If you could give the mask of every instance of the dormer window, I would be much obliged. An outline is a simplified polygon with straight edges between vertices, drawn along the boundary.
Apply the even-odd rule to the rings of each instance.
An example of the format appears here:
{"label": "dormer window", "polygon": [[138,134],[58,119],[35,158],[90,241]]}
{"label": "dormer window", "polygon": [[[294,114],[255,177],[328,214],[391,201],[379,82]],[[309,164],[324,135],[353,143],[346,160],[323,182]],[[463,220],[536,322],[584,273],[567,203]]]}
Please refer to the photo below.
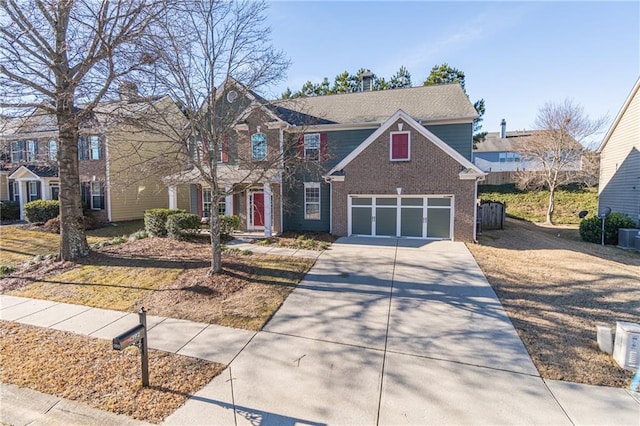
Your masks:
{"label": "dormer window", "polygon": [[410,132],[391,132],[390,139],[390,161],[410,161]]}
{"label": "dormer window", "polygon": [[266,135],[263,133],[256,133],[251,136],[252,156],[252,161],[262,161],[266,159]]}

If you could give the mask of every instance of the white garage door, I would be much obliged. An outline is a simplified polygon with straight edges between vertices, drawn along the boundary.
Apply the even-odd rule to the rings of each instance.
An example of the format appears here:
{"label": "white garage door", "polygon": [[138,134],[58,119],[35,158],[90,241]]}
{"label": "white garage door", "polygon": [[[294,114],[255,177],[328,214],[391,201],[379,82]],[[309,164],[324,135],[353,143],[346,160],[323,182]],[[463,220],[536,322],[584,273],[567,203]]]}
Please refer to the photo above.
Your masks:
{"label": "white garage door", "polygon": [[406,237],[415,238],[452,239],[453,197],[435,196],[400,196],[365,195],[361,196],[349,196],[349,235]]}

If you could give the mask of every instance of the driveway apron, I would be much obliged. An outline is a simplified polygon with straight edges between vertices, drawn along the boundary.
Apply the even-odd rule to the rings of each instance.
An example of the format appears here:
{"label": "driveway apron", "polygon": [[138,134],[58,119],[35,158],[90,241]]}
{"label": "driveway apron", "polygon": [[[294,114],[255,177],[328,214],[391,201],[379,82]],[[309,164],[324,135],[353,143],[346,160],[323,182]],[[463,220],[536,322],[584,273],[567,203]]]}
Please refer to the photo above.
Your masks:
{"label": "driveway apron", "polygon": [[166,424],[258,424],[262,425],[385,424],[572,424],[542,380],[493,291],[465,246],[454,242],[430,242],[399,239],[342,238],[320,256],[312,269],[285,302],[263,331],[257,334],[223,372],[166,420]]}

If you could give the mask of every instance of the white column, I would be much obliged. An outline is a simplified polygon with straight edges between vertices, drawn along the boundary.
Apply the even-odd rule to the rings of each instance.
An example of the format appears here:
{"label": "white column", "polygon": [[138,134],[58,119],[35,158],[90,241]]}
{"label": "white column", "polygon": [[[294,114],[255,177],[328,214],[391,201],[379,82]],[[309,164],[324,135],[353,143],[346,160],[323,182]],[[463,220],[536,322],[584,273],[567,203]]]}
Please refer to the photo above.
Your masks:
{"label": "white column", "polygon": [[169,204],[169,208],[172,209],[177,209],[177,191],[176,186],[172,185],[168,187]]}
{"label": "white column", "polygon": [[263,187],[264,195],[264,233],[265,237],[272,237],[272,191],[270,183],[266,182],[268,183],[264,183],[264,189]]}
{"label": "white column", "polygon": [[233,196],[231,192],[231,185],[227,184],[225,184],[225,215],[229,216],[233,214]]}
{"label": "white column", "polygon": [[17,181],[18,183],[19,190],[20,210],[20,219],[23,220],[25,219],[24,213],[24,209],[23,207],[25,203],[25,190],[24,192],[25,182],[23,181]]}

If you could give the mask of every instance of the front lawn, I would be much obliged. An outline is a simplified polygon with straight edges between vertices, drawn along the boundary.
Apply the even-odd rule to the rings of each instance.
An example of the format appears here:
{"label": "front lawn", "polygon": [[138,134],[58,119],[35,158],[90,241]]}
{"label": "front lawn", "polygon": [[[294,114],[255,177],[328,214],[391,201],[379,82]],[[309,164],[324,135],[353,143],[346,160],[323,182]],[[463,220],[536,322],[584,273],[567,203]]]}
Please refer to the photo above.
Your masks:
{"label": "front lawn", "polygon": [[[214,276],[208,276],[211,249],[208,235],[199,235],[188,241],[178,241],[167,238],[149,238],[103,247],[76,263],[47,260],[22,267],[0,280],[0,291],[6,294],[133,312],[145,305],[150,314],[256,330],[260,330],[314,263],[312,259],[297,257],[284,257],[227,251],[223,253],[223,272]],[[33,232],[16,229],[16,241],[22,239],[18,233]]]}
{"label": "front lawn", "polygon": [[[5,265],[13,267],[31,260],[36,256],[40,256],[55,255],[59,249],[60,236],[56,234],[26,229],[26,225],[8,225],[0,227],[0,265]],[[119,223],[111,224],[101,228],[87,231],[87,237],[89,245],[102,241],[108,240],[117,236],[128,235],[144,227],[143,221],[130,221]]]}

